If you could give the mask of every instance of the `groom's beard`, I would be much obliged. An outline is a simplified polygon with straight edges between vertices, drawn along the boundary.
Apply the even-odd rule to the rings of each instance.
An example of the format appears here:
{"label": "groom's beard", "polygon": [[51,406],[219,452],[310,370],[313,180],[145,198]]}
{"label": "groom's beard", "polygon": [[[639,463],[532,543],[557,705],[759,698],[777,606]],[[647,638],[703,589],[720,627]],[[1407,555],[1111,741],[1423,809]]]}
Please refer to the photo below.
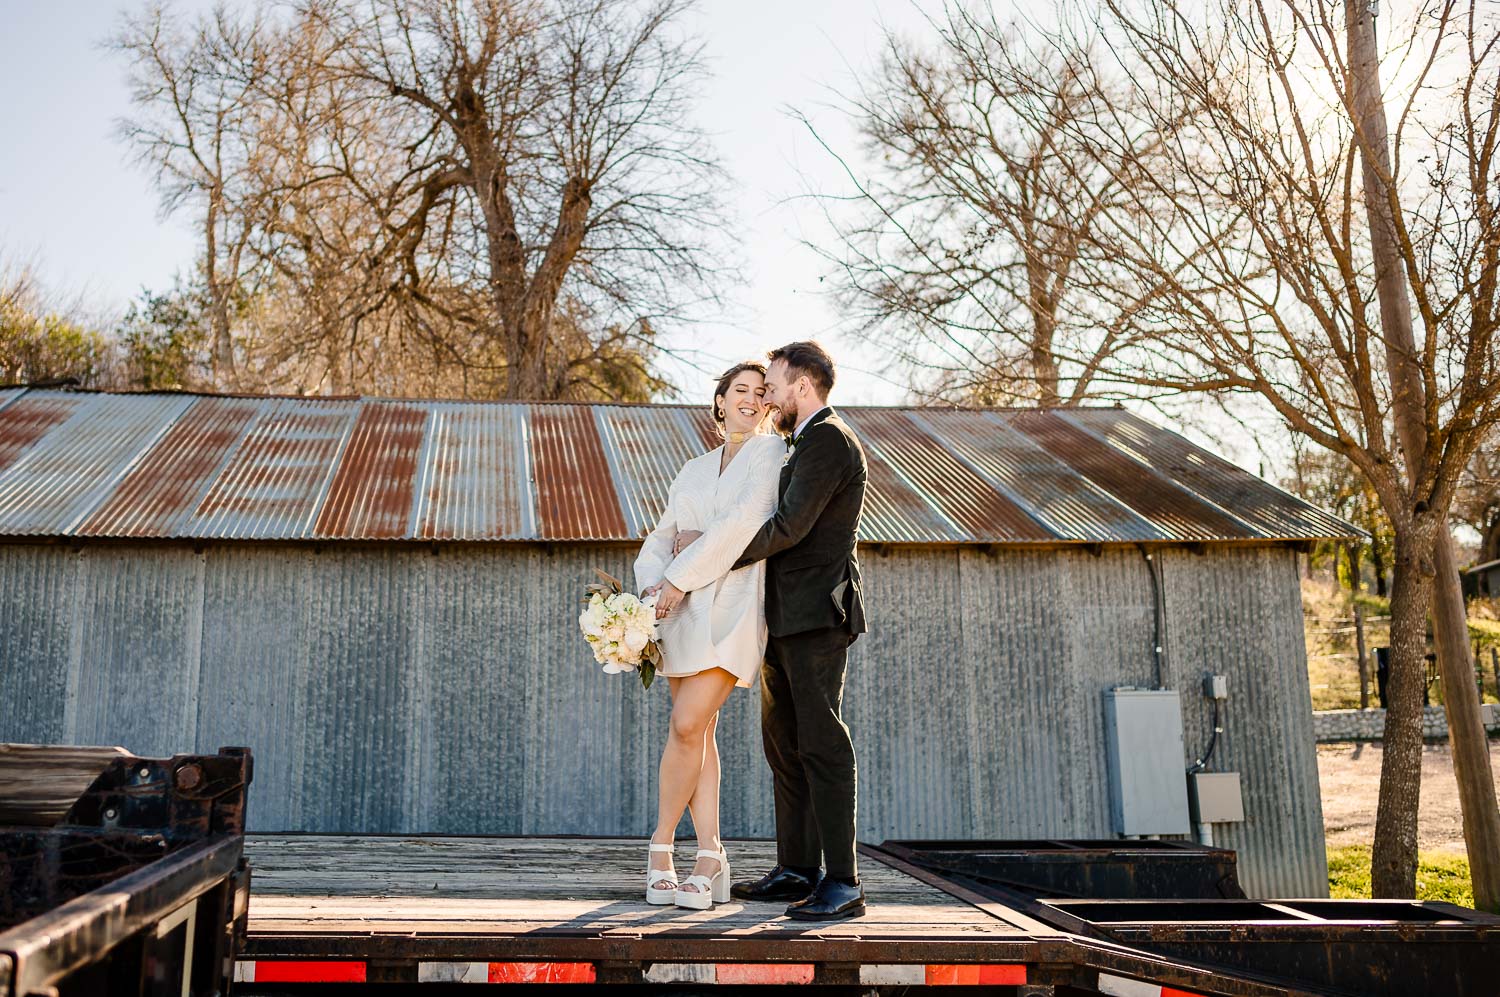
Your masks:
{"label": "groom's beard", "polygon": [[778,407],[775,414],[774,423],[776,430],[783,435],[790,435],[795,429],[798,422],[797,411],[794,407],[790,410]]}

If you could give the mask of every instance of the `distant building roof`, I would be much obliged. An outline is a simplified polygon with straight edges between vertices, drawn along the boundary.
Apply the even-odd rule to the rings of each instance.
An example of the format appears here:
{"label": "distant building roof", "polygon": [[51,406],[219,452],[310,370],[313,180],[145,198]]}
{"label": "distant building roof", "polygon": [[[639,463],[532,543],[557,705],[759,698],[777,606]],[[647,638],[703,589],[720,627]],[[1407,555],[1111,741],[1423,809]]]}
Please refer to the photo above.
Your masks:
{"label": "distant building roof", "polygon": [[[639,538],[652,526],[679,465],[717,443],[702,406],[474,402],[94,392],[0,388],[0,536],[303,540],[623,541]],[[1358,536],[1360,531],[1152,423],[1117,408],[962,410],[838,406],[867,448],[871,484],[862,536],[866,541],[909,544],[1022,544],[1303,540]]]}

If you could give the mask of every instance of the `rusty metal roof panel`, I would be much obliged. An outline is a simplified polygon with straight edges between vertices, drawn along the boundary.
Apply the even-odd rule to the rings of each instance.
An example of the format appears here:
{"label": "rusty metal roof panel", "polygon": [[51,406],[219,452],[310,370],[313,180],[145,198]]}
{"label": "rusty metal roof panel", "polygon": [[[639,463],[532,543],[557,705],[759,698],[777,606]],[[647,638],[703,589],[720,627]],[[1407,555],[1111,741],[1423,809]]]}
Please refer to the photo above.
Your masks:
{"label": "rusty metal roof panel", "polygon": [[838,413],[858,432],[867,460],[867,487],[861,525],[861,537],[874,542],[901,543],[921,542],[934,543],[957,543],[970,539],[965,528],[944,513],[918,485],[906,477],[897,463],[885,452],[883,442],[863,433],[856,416],[847,408],[838,408]]}
{"label": "rusty metal roof panel", "polygon": [[421,454],[428,414],[425,404],[363,400],[311,534],[321,538],[392,539],[411,537],[410,522],[418,461]]}
{"label": "rusty metal roof panel", "polygon": [[1183,437],[1125,411],[1081,409],[1069,412],[1069,419],[1085,427],[1113,447],[1215,505],[1231,511],[1236,518],[1251,526],[1260,537],[1279,539],[1309,539],[1359,536],[1348,524],[1260,478],[1195,445]]}
{"label": "rusty metal roof panel", "polygon": [[18,395],[0,411],[0,474],[4,473],[30,448],[61,423],[67,420],[74,411],[88,400],[88,396],[67,394],[47,394],[33,393],[28,396]]}
{"label": "rusty metal roof panel", "polygon": [[183,525],[189,535],[208,538],[264,539],[305,539],[314,536],[314,525],[356,417],[358,403],[346,400],[266,398],[257,421],[230,458],[220,475]]}
{"label": "rusty metal roof panel", "polygon": [[532,455],[535,471],[538,536],[546,540],[605,540],[629,538],[623,510],[589,405],[529,405]]}
{"label": "rusty metal roof panel", "polygon": [[686,461],[707,451],[702,426],[687,409],[599,405],[594,411],[600,437],[621,502],[628,536],[641,538],[654,527],[662,512],[671,482]]}
{"label": "rusty metal roof panel", "polygon": [[79,535],[157,537],[192,535],[187,520],[223,468],[229,454],[242,439],[265,404],[254,399],[210,396],[198,398],[173,422],[159,440],[121,480],[101,504],[79,525]]}
{"label": "rusty metal roof panel", "polygon": [[[922,429],[906,412],[889,409],[850,410],[839,409],[864,443],[926,499],[942,518],[961,534],[960,539],[975,542],[1047,542],[1058,538],[951,453],[944,441]],[[916,542],[932,542],[939,538],[930,535],[910,538]]]}
{"label": "rusty metal roof panel", "polygon": [[1081,475],[1153,524],[1166,539],[1190,542],[1257,538],[1255,530],[1219,507],[1199,499],[1196,495],[1108,444],[1069,419],[1065,410],[1017,410],[1004,413],[1006,422],[1034,440]]}
{"label": "rusty metal roof panel", "polygon": [[0,533],[19,535],[54,535],[72,533],[82,519],[100,502],[193,399],[179,395],[132,396],[95,394],[80,396],[21,398],[0,412],[0,437],[14,447],[0,480]]}
{"label": "rusty metal roof panel", "polygon": [[[681,463],[719,443],[704,407],[209,396],[3,389],[0,393],[0,535],[107,536],[297,540],[634,541],[654,524]],[[1359,531],[1150,423],[1119,410],[953,410],[840,408],[866,446],[870,472],[863,539],[903,544],[1185,541],[1348,537]]]}
{"label": "rusty metal roof panel", "polygon": [[912,418],[947,445],[949,450],[997,490],[1007,495],[1060,540],[1090,542],[1163,540],[1162,531],[1009,425],[997,413],[955,410],[914,411]]}
{"label": "rusty metal roof panel", "polygon": [[874,542],[903,543],[919,542],[932,543],[956,543],[969,539],[964,529],[948,517],[911,482],[904,478],[898,469],[872,440],[863,440],[867,461],[868,484],[861,524],[861,537]]}
{"label": "rusty metal roof panel", "polygon": [[3,409],[13,401],[24,395],[28,389],[24,387],[11,387],[7,388],[0,388],[0,409]]}
{"label": "rusty metal roof panel", "polygon": [[526,406],[438,402],[429,404],[429,420],[419,461],[412,517],[415,538],[435,540],[520,540],[536,538],[529,426]]}

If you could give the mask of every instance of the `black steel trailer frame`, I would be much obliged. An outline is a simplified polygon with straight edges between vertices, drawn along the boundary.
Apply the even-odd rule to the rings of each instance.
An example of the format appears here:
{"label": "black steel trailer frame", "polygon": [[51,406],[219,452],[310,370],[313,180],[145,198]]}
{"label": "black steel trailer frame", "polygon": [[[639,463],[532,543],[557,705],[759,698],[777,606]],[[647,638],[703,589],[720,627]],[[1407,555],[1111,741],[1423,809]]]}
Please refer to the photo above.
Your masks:
{"label": "black steel trailer frame", "polygon": [[[883,843],[881,851],[930,869],[986,899],[1005,904],[1073,936],[1110,941],[1138,950],[1334,994],[1400,997],[1426,993],[1457,997],[1491,997],[1500,992],[1500,917],[1442,902],[1308,899],[1256,900],[1245,897],[1235,875],[1233,853],[1179,842],[1130,842],[1111,849],[1106,842],[1027,842],[908,841]],[[1144,884],[1143,896],[1122,895],[1121,881]]]}
{"label": "black steel trailer frame", "polygon": [[252,765],[247,748],[224,748],[216,755],[180,755],[167,759],[140,758],[116,749],[4,744],[0,749],[4,789],[0,804],[0,997],[136,997],[159,994],[186,997],[227,994],[234,957],[244,933],[250,873],[243,859],[244,809]]}

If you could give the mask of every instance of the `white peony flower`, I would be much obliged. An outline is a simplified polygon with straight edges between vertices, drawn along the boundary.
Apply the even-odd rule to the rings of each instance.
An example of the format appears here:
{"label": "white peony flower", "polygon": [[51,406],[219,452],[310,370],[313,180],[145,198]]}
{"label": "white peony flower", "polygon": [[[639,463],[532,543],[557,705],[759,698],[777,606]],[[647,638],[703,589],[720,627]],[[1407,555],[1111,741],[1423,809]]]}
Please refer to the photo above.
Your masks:
{"label": "white peony flower", "polygon": [[604,599],[596,593],[589,601],[585,609],[579,618],[580,628],[586,636],[592,636],[596,637],[602,634],[603,627],[609,615]]}
{"label": "white peony flower", "polygon": [[637,624],[632,623],[626,630],[624,641],[624,646],[634,655],[639,655],[651,639],[651,634],[648,629]]}

